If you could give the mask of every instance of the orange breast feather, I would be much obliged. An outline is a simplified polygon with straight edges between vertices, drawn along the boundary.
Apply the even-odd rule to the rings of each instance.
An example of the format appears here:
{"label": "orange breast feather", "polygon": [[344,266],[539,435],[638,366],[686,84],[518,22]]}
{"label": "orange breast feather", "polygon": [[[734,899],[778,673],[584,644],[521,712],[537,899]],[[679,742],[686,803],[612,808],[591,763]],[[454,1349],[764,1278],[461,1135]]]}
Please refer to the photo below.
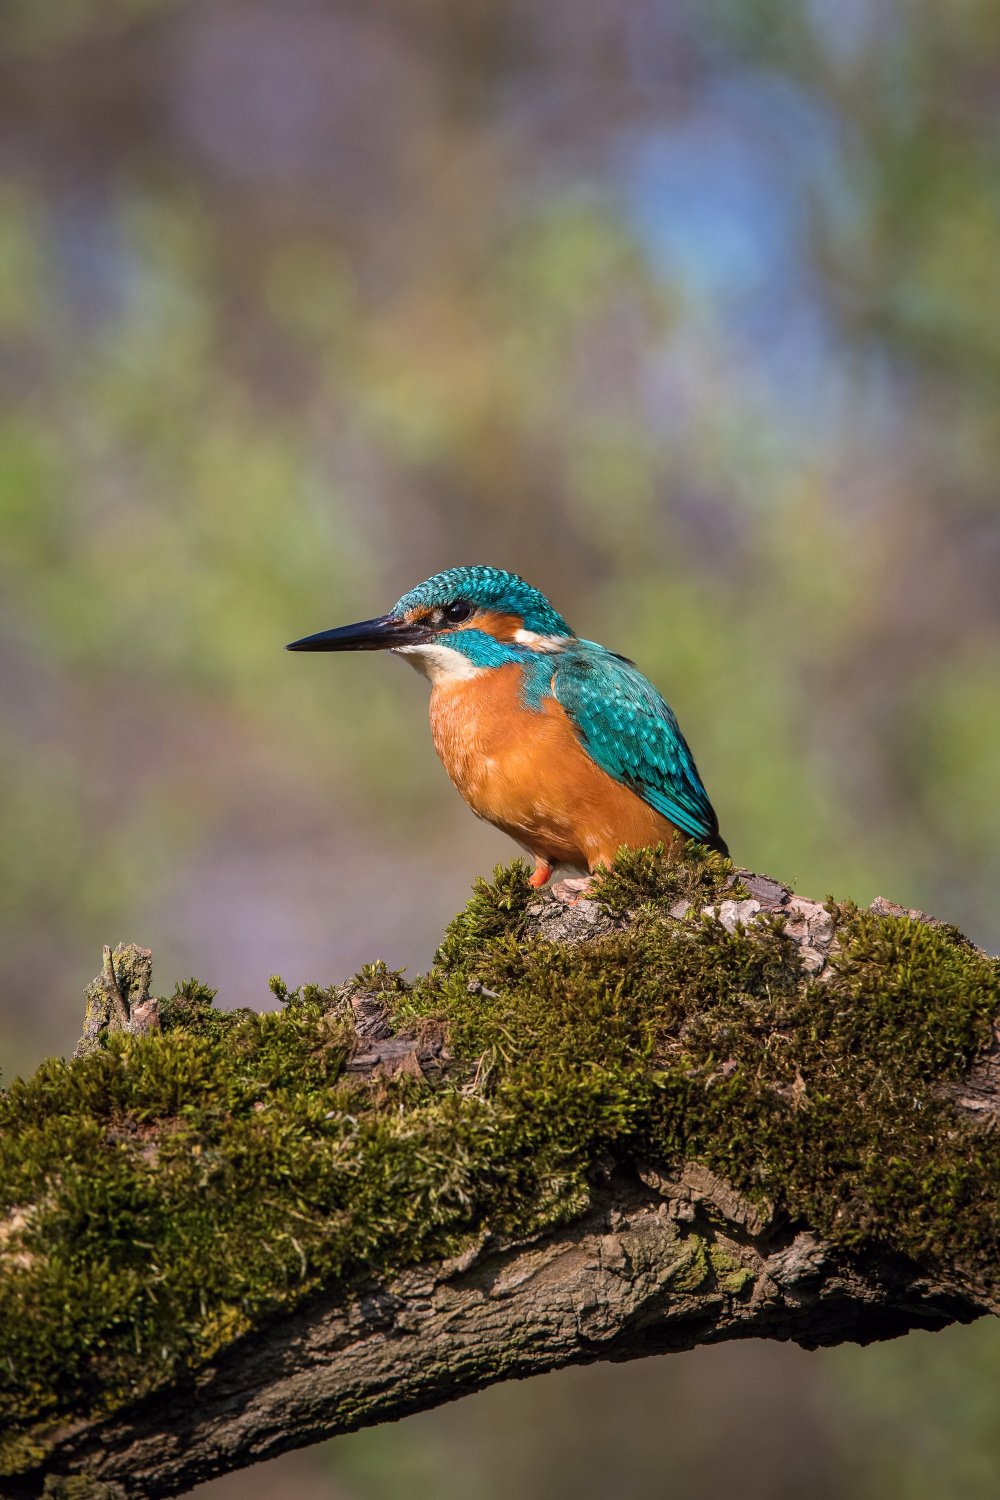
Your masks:
{"label": "orange breast feather", "polygon": [[537,857],[593,870],[599,863],[610,863],[620,846],[640,847],[674,840],[675,827],[630,790],[617,784],[588,756],[564,710],[554,697],[543,698],[540,712],[527,709],[520,701],[521,668],[514,663],[466,679],[434,686],[429,714],[435,747],[449,775],[474,813],[500,828]]}

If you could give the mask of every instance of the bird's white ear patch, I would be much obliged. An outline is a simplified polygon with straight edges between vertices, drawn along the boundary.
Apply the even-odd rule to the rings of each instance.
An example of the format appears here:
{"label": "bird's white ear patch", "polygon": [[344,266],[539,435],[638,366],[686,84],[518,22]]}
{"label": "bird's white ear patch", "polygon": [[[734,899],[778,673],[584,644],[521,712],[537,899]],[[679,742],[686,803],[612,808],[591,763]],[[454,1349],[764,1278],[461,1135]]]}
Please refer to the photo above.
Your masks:
{"label": "bird's white ear patch", "polygon": [[406,657],[412,666],[424,675],[435,685],[465,680],[478,676],[487,669],[478,667],[459,651],[439,643],[423,643],[392,648],[390,654],[397,654]]}
{"label": "bird's white ear patch", "polygon": [[524,645],[535,651],[549,653],[561,652],[565,645],[565,637],[555,636],[545,636],[520,627],[514,634],[514,640],[519,644]]}

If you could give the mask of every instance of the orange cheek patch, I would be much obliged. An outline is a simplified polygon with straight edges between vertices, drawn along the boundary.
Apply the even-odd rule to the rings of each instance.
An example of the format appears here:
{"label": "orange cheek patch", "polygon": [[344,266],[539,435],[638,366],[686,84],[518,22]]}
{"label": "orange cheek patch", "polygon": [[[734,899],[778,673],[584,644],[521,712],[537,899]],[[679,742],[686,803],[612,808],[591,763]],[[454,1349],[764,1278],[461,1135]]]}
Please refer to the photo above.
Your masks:
{"label": "orange cheek patch", "polygon": [[520,616],[493,611],[475,615],[469,623],[469,628],[474,628],[482,631],[501,641],[512,642],[517,631],[523,628],[523,620]]}

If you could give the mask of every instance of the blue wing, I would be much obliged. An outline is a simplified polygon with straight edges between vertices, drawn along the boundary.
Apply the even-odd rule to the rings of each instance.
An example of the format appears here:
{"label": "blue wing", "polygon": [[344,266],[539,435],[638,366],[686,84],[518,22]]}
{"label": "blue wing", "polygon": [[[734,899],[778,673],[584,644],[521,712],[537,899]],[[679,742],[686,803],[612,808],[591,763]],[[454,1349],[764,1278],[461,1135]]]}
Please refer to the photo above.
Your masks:
{"label": "blue wing", "polygon": [[580,641],[558,658],[551,691],[567,713],[589,755],[606,773],[632,790],[679,829],[724,854],[729,852],[719,833],[717,817],[705,791],[692,756],[670,707],[633,663],[592,642]]}

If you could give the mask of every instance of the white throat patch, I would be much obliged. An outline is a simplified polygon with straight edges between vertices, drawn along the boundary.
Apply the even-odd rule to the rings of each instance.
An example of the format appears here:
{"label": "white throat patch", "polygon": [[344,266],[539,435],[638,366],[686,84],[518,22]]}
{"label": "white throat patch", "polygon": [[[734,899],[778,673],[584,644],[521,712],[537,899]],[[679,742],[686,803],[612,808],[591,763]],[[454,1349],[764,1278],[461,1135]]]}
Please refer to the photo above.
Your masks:
{"label": "white throat patch", "polygon": [[424,643],[392,648],[390,654],[397,654],[406,658],[415,669],[427,677],[434,686],[475,678],[487,669],[478,667],[459,651],[439,643]]}

